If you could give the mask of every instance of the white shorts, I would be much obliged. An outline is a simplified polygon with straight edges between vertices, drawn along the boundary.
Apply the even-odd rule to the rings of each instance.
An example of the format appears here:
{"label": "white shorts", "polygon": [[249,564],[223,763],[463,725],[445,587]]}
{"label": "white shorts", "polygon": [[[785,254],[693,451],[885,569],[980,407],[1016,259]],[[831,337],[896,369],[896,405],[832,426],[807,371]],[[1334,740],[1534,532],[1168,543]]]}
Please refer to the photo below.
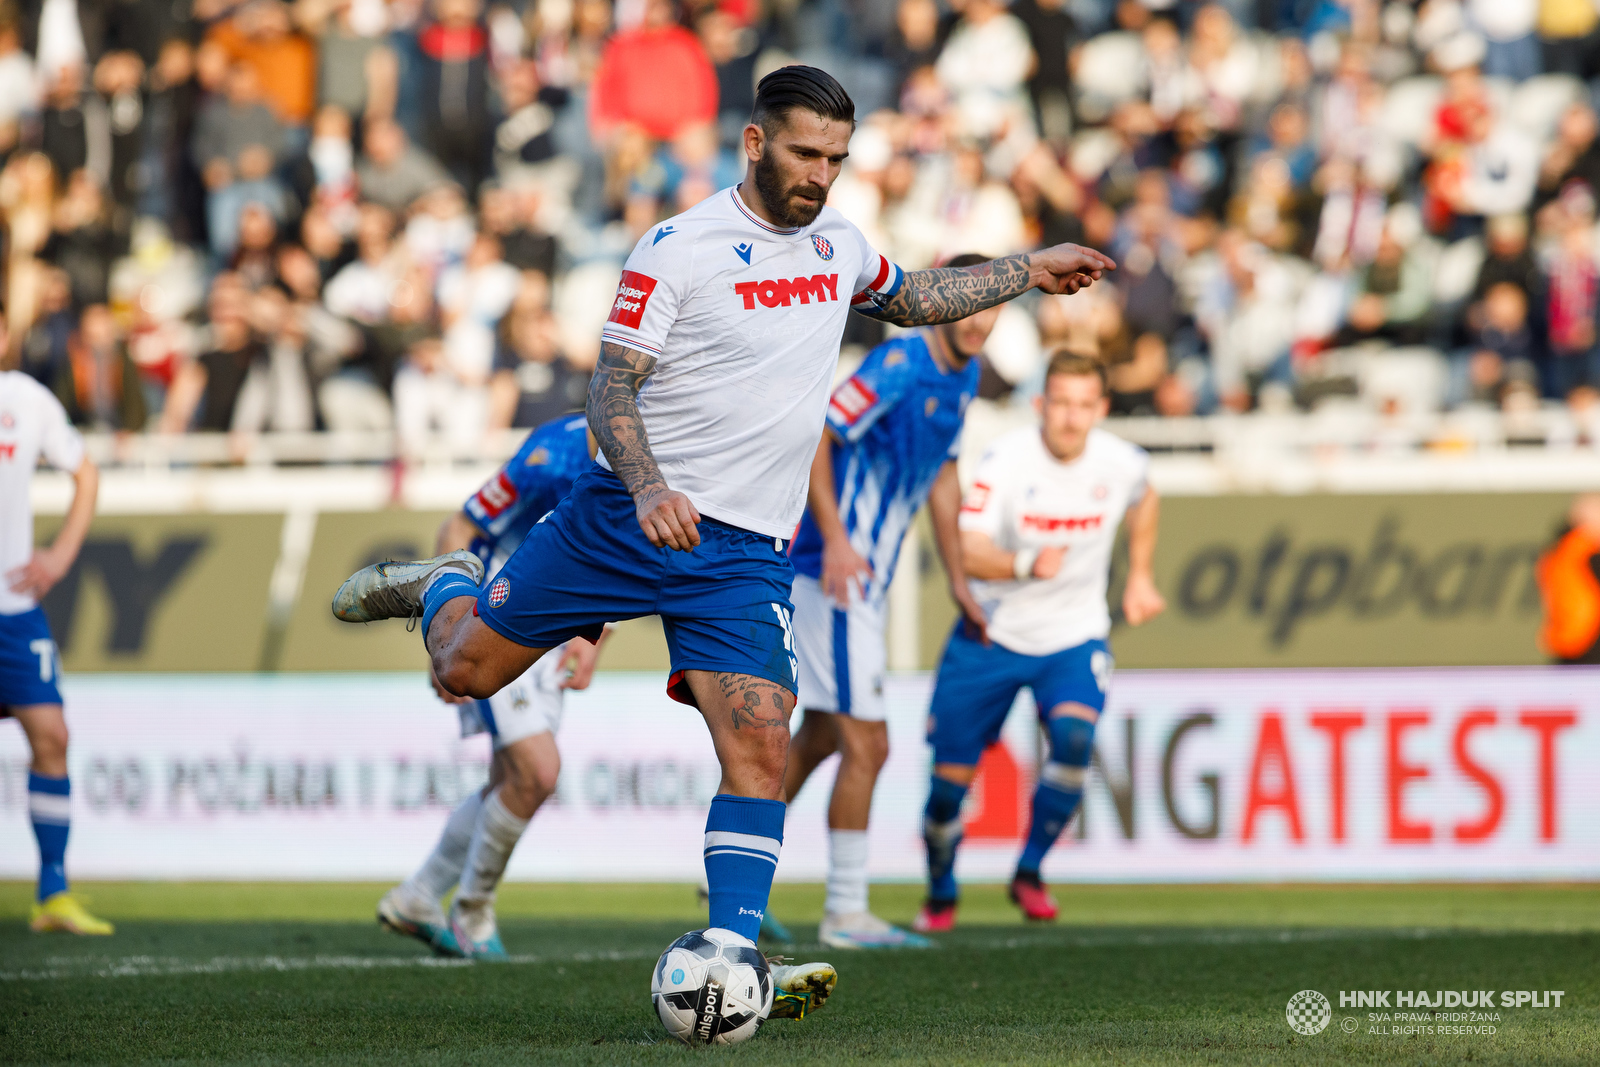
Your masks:
{"label": "white shorts", "polygon": [[836,602],[824,595],[819,580],[796,574],[792,588],[793,624],[799,667],[798,706],[803,709],[837,712],[865,721],[883,721],[886,716],[883,682],[886,668],[885,609],[864,603],[853,589],[849,608],[841,611]]}
{"label": "white shorts", "polygon": [[560,686],[566,674],[563,664],[565,649],[564,645],[552,649],[514,681],[486,700],[478,700],[457,706],[461,724],[461,737],[487,732],[491,735],[494,749],[500,750],[524,738],[545,732],[554,733],[558,730],[562,714],[564,691]]}

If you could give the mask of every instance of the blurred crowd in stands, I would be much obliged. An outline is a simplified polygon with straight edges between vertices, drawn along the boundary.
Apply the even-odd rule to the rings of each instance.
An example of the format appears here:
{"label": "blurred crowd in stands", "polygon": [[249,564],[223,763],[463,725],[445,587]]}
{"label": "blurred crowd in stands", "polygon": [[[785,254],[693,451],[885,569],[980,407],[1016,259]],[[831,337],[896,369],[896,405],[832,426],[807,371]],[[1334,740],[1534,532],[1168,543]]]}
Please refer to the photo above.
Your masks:
{"label": "blurred crowd in stands", "polygon": [[[581,405],[623,258],[647,229],[743,177],[741,138],[759,76],[786,62],[811,62],[837,75],[856,100],[859,125],[831,202],[907,270],[971,251],[995,256],[1071,240],[1105,249],[1122,264],[1112,281],[1067,298],[1031,295],[1006,309],[986,354],[983,396],[1002,405],[1037,391],[1044,352],[1063,345],[1109,363],[1117,413],[1167,416],[1348,407],[1391,414],[1445,410],[1566,411],[1592,434],[1600,414],[1600,256],[1595,203],[1600,190],[1600,0],[821,0],[5,0],[0,5],[0,180],[8,360],[52,388],[82,426],[119,432],[381,430],[415,453],[436,439],[469,453],[488,430],[529,426]],[[851,353],[882,339],[884,327],[856,316],[845,339]]]}

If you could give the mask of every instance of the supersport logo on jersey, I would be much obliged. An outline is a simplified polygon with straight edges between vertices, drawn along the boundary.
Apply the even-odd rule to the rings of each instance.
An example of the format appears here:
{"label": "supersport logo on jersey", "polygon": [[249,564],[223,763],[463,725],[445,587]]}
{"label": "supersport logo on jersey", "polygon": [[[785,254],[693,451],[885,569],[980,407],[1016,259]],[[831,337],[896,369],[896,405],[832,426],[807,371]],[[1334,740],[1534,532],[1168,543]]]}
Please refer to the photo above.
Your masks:
{"label": "supersport logo on jersey", "polygon": [[518,499],[518,490],[503,470],[483,486],[476,495],[476,502],[488,519],[495,519]]}
{"label": "supersport logo on jersey", "polygon": [[801,304],[809,304],[814,297],[818,303],[838,300],[837,291],[838,274],[818,275],[807,277],[735,283],[734,291],[743,298],[743,309],[753,310],[758,299],[763,307],[791,306],[792,299],[798,298]]}
{"label": "supersport logo on jersey", "polygon": [[852,377],[836,389],[831,398],[830,407],[840,415],[847,425],[852,425],[878,401],[878,394],[863,381],[856,377]]}
{"label": "supersport logo on jersey", "polygon": [[658,283],[656,279],[633,271],[623,270],[614,304],[608,320],[635,329],[639,328],[647,302]]}

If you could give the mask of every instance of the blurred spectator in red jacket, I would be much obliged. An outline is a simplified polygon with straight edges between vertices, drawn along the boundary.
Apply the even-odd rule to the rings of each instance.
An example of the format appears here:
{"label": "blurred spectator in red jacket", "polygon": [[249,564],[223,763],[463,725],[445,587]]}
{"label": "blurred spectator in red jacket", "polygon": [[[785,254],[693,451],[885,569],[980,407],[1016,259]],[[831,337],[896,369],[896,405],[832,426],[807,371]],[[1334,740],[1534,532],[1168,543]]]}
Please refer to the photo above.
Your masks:
{"label": "blurred spectator in red jacket", "polygon": [[690,124],[716,121],[719,88],[716,73],[697,36],[677,23],[677,8],[673,0],[648,0],[644,19],[638,27],[617,33],[606,47],[595,78],[590,113],[592,131],[596,139],[604,142],[620,126],[633,123],[657,140],[672,140]]}

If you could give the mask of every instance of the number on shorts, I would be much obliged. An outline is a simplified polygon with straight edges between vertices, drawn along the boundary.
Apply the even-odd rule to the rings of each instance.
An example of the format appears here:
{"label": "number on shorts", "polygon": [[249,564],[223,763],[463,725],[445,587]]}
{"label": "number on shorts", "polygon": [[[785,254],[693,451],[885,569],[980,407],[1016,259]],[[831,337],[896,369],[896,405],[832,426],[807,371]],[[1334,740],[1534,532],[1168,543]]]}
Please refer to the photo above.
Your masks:
{"label": "number on shorts", "polygon": [[1090,663],[1091,672],[1101,693],[1106,692],[1113,667],[1112,657],[1106,652],[1101,650],[1097,650],[1092,653]]}
{"label": "number on shorts", "polygon": [[31,641],[29,646],[30,650],[39,657],[39,677],[41,682],[48,683],[52,681],[54,673],[55,651],[54,642],[48,638],[42,638]]}

